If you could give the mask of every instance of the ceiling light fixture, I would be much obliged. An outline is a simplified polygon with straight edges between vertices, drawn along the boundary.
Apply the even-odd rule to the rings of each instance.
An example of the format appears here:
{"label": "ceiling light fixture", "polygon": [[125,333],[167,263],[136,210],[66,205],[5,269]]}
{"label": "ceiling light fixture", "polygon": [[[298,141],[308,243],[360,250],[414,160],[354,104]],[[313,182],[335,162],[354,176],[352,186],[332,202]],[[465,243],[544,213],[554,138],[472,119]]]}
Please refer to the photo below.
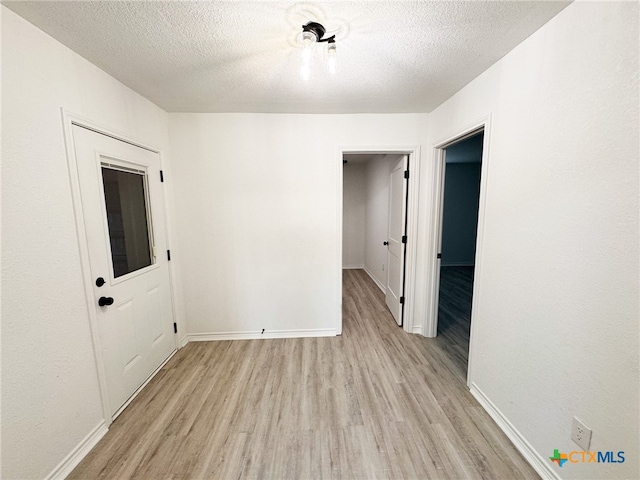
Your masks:
{"label": "ceiling light fixture", "polygon": [[298,43],[301,50],[301,75],[304,80],[308,80],[311,76],[312,68],[317,52],[317,44],[322,43],[327,43],[324,55],[324,63],[325,71],[330,74],[334,74],[338,72],[337,53],[335,38],[335,34],[325,38],[326,30],[322,24],[315,22],[310,22],[302,26],[302,31],[298,38]]}

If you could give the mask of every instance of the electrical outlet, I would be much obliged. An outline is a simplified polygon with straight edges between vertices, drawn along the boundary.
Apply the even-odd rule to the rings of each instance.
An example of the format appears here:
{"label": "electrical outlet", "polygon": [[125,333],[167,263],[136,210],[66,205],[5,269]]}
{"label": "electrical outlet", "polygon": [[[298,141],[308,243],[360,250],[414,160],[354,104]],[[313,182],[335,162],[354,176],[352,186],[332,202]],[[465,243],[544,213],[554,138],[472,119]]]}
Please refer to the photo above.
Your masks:
{"label": "electrical outlet", "polygon": [[575,417],[573,417],[573,421],[571,439],[577,444],[586,452],[589,448],[592,434],[592,430],[588,427],[581,421]]}

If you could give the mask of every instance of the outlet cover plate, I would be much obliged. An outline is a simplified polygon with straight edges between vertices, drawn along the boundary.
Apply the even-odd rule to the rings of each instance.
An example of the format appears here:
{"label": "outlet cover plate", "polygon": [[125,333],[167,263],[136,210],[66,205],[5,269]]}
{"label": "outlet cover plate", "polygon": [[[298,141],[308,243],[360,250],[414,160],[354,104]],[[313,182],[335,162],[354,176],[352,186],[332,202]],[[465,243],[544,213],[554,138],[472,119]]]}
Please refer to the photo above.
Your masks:
{"label": "outlet cover plate", "polygon": [[588,451],[590,444],[592,434],[592,430],[588,427],[581,421],[575,417],[573,417],[572,431],[571,435],[571,439],[583,449],[583,451]]}

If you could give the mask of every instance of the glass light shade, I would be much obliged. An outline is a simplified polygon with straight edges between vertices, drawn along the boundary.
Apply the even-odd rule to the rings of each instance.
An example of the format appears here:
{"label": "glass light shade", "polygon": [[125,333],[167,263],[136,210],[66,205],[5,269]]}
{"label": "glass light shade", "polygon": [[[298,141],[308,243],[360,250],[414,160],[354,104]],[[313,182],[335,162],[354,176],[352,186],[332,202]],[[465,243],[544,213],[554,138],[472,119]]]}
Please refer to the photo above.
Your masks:
{"label": "glass light shade", "polygon": [[298,38],[298,43],[300,48],[301,66],[300,74],[305,81],[310,79],[312,66],[315,55],[317,41],[317,37],[312,31],[303,31]]}
{"label": "glass light shade", "polygon": [[325,52],[325,57],[324,61],[325,71],[330,74],[333,75],[337,73],[339,69],[337,54],[337,48],[335,43],[328,43]]}
{"label": "glass light shade", "polygon": [[301,48],[301,59],[304,64],[310,64],[313,60],[314,55],[317,41],[316,35],[312,32],[302,32],[300,36],[298,41]]}
{"label": "glass light shade", "polygon": [[308,64],[304,64],[304,62],[301,66],[300,70],[300,74],[303,79],[303,80],[307,81],[310,79],[311,73],[311,66]]}

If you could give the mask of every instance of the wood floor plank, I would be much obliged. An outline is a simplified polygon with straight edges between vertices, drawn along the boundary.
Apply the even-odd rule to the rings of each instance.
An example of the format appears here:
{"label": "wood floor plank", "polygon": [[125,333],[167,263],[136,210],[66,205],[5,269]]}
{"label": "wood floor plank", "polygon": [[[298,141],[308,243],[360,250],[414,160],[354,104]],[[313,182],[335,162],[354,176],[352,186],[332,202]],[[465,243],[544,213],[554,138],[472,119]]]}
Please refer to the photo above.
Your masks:
{"label": "wood floor plank", "polygon": [[381,291],[363,270],[345,270],[343,277],[343,336],[324,338],[227,341],[190,343],[175,355],[111,426],[108,433],[70,475],[69,479],[113,479],[399,479],[404,478],[447,479],[539,478],[471,395],[465,385],[470,301],[463,285],[470,278],[458,272],[443,276],[443,285],[452,287],[441,298],[441,333],[435,340],[408,334],[398,327],[387,309]]}

